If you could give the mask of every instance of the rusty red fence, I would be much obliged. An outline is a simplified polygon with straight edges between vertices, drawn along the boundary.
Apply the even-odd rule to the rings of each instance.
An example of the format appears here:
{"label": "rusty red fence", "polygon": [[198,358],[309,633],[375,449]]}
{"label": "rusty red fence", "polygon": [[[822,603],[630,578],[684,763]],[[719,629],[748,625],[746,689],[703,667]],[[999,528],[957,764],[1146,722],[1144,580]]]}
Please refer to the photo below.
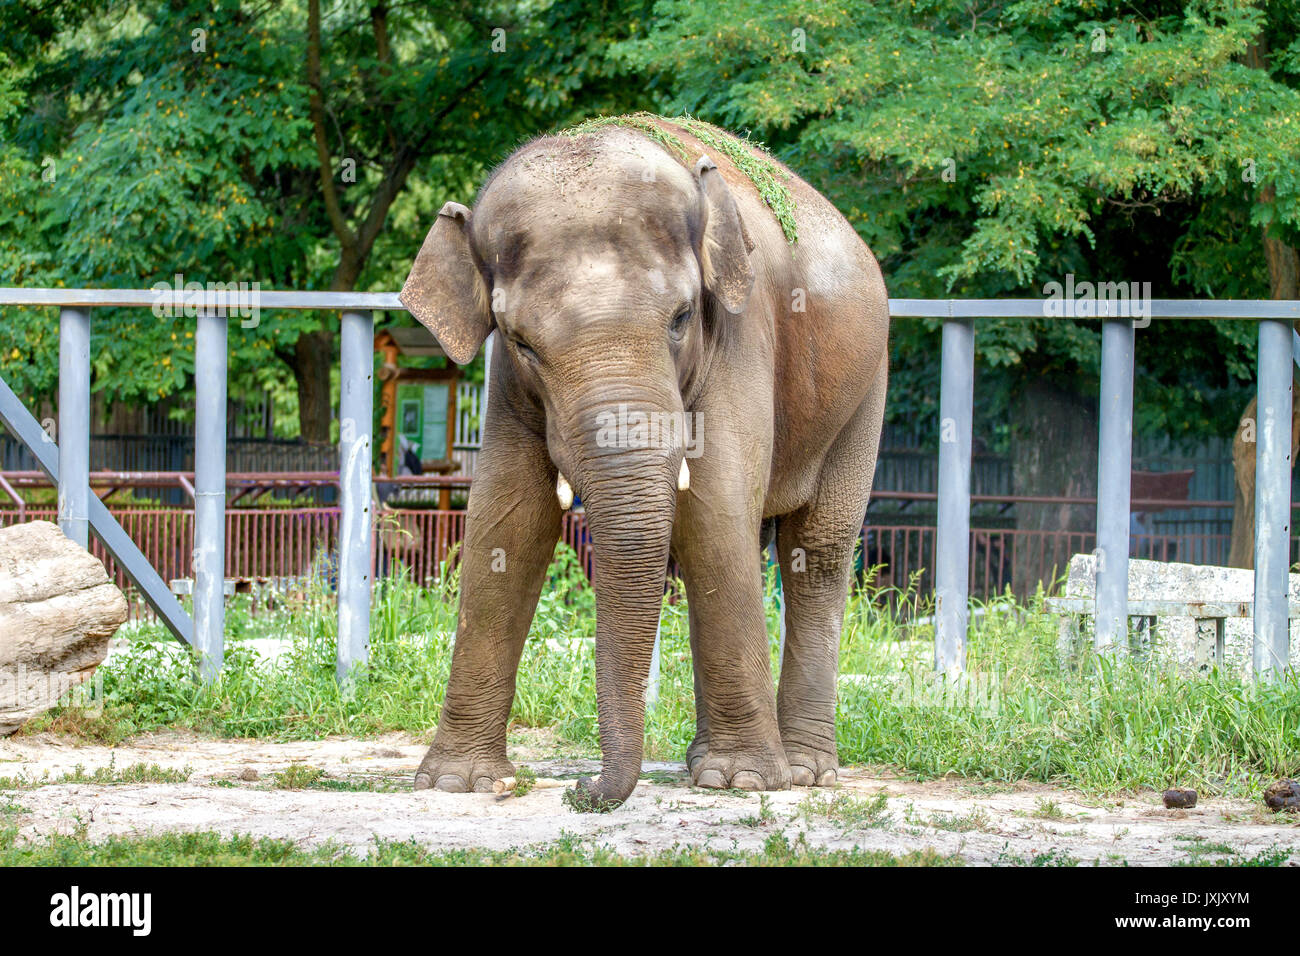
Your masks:
{"label": "rusty red fence", "polygon": [[[280,589],[296,590],[314,580],[332,588],[340,510],[334,507],[287,507],[279,508],[230,508],[226,516],[226,576],[242,583],[273,582]],[[1021,595],[1040,579],[1049,585],[1066,573],[1071,555],[1091,552],[1096,545],[1093,533],[1019,530],[1004,528],[973,528],[970,537],[970,594],[977,599],[990,599],[1012,586]],[[424,584],[436,580],[464,536],[465,512],[456,510],[380,510],[375,530],[373,564],[377,578],[401,572]],[[903,589],[914,579],[922,595],[932,589],[937,533],[933,525],[882,523],[873,518],[864,527],[857,576],[861,582],[876,567],[875,585]],[[194,528],[193,510],[177,508],[115,507],[111,511],[165,580],[190,578]],[[1228,535],[1188,534],[1134,536],[1134,552],[1137,557],[1198,563],[1222,563],[1228,548]],[[561,538],[573,548],[588,575],[593,571],[593,553],[582,512],[565,514]],[[57,520],[54,508],[28,506],[22,516],[16,509],[0,509],[0,526],[31,519]],[[92,539],[92,552],[103,561],[117,584],[130,592],[129,583],[99,543]],[[133,616],[148,613],[141,602],[133,601]],[[1300,554],[1300,540],[1293,540],[1293,554]]]}

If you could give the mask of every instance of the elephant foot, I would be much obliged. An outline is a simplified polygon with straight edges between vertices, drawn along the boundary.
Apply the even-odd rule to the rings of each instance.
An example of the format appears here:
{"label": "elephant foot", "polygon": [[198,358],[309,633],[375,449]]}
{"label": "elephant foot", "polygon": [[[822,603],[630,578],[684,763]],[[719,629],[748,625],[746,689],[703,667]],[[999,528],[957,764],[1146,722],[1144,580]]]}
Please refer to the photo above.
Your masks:
{"label": "elephant foot", "polygon": [[696,775],[696,769],[708,754],[709,744],[707,732],[697,732],[697,735],[686,751],[686,765],[693,779]]}
{"label": "elephant foot", "polygon": [[469,792],[490,793],[496,781],[515,775],[515,767],[502,756],[453,754],[443,751],[435,753],[432,747],[421,763],[415,776],[414,790],[435,789],[448,792]]}
{"label": "elephant foot", "polygon": [[754,750],[727,752],[711,750],[689,761],[694,786],[707,789],[737,789],[757,791],[786,790],[791,788],[791,772],[783,752],[777,749],[771,752]]}
{"label": "elephant foot", "polygon": [[794,745],[785,747],[785,752],[790,769],[793,785],[803,787],[831,787],[837,783],[838,760],[836,751]]}

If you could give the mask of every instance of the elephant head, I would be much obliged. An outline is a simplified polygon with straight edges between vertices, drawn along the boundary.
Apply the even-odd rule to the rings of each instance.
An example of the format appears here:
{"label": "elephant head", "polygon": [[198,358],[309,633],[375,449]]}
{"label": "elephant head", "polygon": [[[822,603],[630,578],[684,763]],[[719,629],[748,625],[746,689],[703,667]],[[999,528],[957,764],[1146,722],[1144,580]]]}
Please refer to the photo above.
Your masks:
{"label": "elephant head", "polygon": [[469,363],[493,328],[500,332],[497,373],[508,386],[495,401],[524,402],[544,413],[546,447],[555,466],[563,506],[567,484],[583,501],[595,551],[597,697],[603,765],[598,781],[579,788],[578,797],[594,808],[618,805],[631,793],[639,776],[644,737],[644,700],[679,489],[688,483],[681,442],[610,442],[609,422],[618,415],[679,422],[697,393],[717,344],[744,309],[755,277],[748,256],[753,247],[722,174],[706,156],[688,170],[648,140],[619,130],[607,132],[617,147],[595,150],[582,138],[543,138],[516,154],[485,184],[473,211],[449,201],[430,230],[401,293],[401,300],[458,364]]}

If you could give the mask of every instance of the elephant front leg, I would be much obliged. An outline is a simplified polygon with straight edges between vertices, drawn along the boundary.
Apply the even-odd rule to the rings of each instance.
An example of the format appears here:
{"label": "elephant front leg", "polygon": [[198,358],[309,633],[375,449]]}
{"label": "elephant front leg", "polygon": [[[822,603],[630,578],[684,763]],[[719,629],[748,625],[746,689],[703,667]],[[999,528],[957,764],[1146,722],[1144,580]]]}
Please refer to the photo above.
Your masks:
{"label": "elephant front leg", "polygon": [[518,663],[560,529],[561,512],[555,497],[555,473],[540,439],[491,421],[492,445],[482,453],[470,498],[465,539],[460,559],[460,599],[457,633],[448,684],[435,738],[416,774],[415,788],[454,791],[489,791],[495,781],[515,774],[506,754],[506,730],[515,691]]}
{"label": "elephant front leg", "polygon": [[[778,729],[756,537],[757,523],[732,512],[733,521],[684,520],[678,549],[690,607],[691,638],[696,677],[697,735],[686,756],[694,784],[703,788],[762,790],[789,789],[792,779]],[[721,512],[714,510],[710,516],[718,520]]]}

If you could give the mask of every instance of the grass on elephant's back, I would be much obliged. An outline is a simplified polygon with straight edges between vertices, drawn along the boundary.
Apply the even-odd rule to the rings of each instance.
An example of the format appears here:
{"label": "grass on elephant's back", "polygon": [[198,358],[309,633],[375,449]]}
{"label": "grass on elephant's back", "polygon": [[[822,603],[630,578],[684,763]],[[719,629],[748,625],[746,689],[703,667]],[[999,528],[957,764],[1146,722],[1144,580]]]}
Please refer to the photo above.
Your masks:
{"label": "grass on elephant's back", "polygon": [[[917,603],[914,590],[888,596],[867,591],[851,598],[842,635],[838,741],[843,764],[883,764],[923,777],[956,773],[984,779],[1057,781],[1095,792],[1184,784],[1206,792],[1250,793],[1274,777],[1300,774],[1300,683],[1294,678],[1261,688],[1225,675],[1187,680],[1149,663],[1084,660],[1076,670],[1063,665],[1056,648],[1055,621],[1038,607],[990,606],[971,631],[968,680],[960,695],[947,692],[928,677],[932,635],[924,627],[909,627],[892,608]],[[190,657],[155,629],[141,632],[128,652],[104,668],[105,713],[96,719],[69,708],[29,725],[31,731],[62,728],[108,740],[159,727],[180,727],[223,736],[304,739],[395,730],[427,735],[436,723],[449,670],[458,588],[452,573],[443,586],[419,587],[402,576],[382,583],[374,608],[370,665],[349,696],[335,683],[335,610],[326,594],[291,608],[251,616],[236,606],[229,616],[227,663],[220,681],[206,687],[193,682]],[[520,669],[512,721],[515,726],[550,728],[569,753],[598,756],[593,647],[595,603],[571,551],[561,549],[538,609]],[[664,604],[659,702],[647,719],[647,759],[680,760],[694,732],[694,707],[685,599]],[[274,667],[265,665],[246,638],[287,635],[293,639]],[[775,664],[779,632],[772,571],[768,575],[769,630]]]}

